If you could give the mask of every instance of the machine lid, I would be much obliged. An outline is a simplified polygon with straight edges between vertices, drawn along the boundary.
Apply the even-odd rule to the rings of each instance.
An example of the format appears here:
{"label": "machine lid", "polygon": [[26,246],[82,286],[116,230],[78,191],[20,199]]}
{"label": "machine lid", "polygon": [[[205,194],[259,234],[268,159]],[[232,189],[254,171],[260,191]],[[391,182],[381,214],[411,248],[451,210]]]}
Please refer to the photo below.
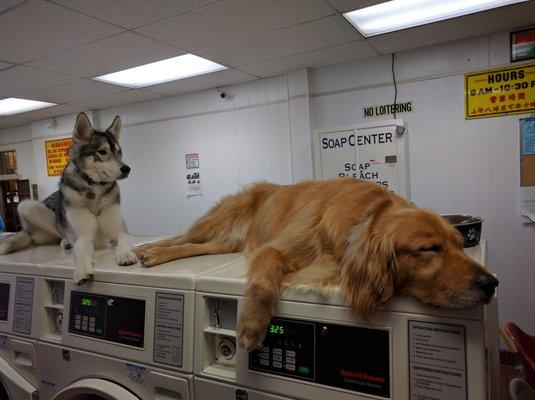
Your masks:
{"label": "machine lid", "polygon": [[37,393],[37,389],[32,385],[2,358],[0,356],[0,398],[4,399],[4,395],[9,400],[35,400]]}
{"label": "machine lid", "polygon": [[[163,288],[190,290],[195,290],[198,277],[203,274],[226,265],[232,261],[242,258],[241,253],[200,256],[177,260],[150,268],[141,267],[139,263],[131,266],[119,266],[115,260],[115,249],[95,251],[95,272],[94,281],[99,282],[125,284]],[[68,257],[42,264],[42,275],[48,277],[71,279],[73,275],[74,261],[72,257]]]}
{"label": "machine lid", "polygon": [[[209,272],[199,277],[197,284],[197,291],[201,292],[227,295],[244,296],[247,288],[246,273],[248,266],[248,262],[244,257],[233,261],[227,265]],[[383,308],[385,311],[402,312],[431,315],[446,316],[479,320],[483,318],[483,306],[477,306],[469,309],[457,310],[438,308],[426,305],[413,298],[405,297],[401,297],[390,300]],[[309,287],[305,285],[286,288],[280,295],[280,300],[340,306],[346,305],[337,286],[326,296],[319,296]],[[486,250],[486,244],[483,240],[478,246],[464,249],[470,257],[484,265]]]}
{"label": "machine lid", "polygon": [[126,389],[112,382],[101,379],[95,379],[84,379],[76,382],[70,385],[58,393],[52,400],[141,400],[141,399]]}
{"label": "machine lid", "polygon": [[0,272],[7,272],[20,274],[35,275],[39,274],[41,264],[64,258],[69,256],[70,252],[63,249],[58,245],[47,245],[43,246],[36,246],[9,254],[5,255],[0,255]]}

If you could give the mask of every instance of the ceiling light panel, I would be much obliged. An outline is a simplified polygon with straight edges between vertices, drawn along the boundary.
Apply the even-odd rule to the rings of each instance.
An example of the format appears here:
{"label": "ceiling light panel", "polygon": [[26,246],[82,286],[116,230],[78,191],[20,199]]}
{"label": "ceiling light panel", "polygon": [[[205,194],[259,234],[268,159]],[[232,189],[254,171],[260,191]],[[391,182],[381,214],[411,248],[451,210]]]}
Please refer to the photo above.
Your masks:
{"label": "ceiling light panel", "polygon": [[431,23],[491,9],[522,2],[528,0],[393,0],[343,14],[349,21],[363,36],[368,37]]}
{"label": "ceiling light panel", "polygon": [[191,77],[227,69],[227,67],[197,56],[192,54],[187,54],[168,59],[100,76],[92,79],[104,82],[134,88],[139,88]]}
{"label": "ceiling light panel", "polygon": [[21,113],[35,110],[50,107],[58,104],[31,100],[16,98],[7,98],[0,100],[0,117],[4,117]]}

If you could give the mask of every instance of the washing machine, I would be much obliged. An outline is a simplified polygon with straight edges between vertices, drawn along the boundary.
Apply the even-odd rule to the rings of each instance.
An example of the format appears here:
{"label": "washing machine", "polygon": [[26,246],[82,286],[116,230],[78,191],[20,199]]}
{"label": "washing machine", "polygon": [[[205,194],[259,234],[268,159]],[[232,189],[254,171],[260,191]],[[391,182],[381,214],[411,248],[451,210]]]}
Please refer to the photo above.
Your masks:
{"label": "washing machine", "polygon": [[[343,305],[339,290],[326,297],[319,297],[304,287],[287,289],[281,296],[261,347],[249,353],[236,347],[236,321],[242,308],[246,285],[245,275],[247,264],[244,259],[239,259],[222,268],[212,271],[199,278],[197,285],[197,302],[196,327],[198,339],[195,343],[195,374],[194,387],[197,400],[219,399],[224,400],[238,399],[261,400],[284,398],[315,400],[358,400],[371,399],[420,400],[425,399],[448,400],[497,400],[499,395],[499,347],[497,313],[497,296],[487,305],[479,305],[470,309],[452,310],[428,306],[412,298],[396,298],[365,322]],[[486,242],[466,250],[469,255],[485,265]]]}
{"label": "washing machine", "polygon": [[145,400],[187,400],[193,398],[193,356],[196,282],[199,276],[242,258],[241,254],[203,256],[173,261],[150,269],[137,266],[117,266],[113,251],[108,250],[95,253],[95,281],[79,286],[72,284],[73,259],[66,258],[42,264],[41,273],[43,292],[41,331],[37,352],[42,399],[69,400],[91,399],[122,400],[140,399]]}
{"label": "washing machine", "polygon": [[21,400],[38,398],[39,384],[39,378],[37,374],[36,351],[36,340],[40,334],[41,315],[39,311],[42,292],[41,281],[39,277],[40,265],[45,262],[63,258],[68,254],[58,246],[41,246],[27,249],[16,253],[0,256],[0,399]]}

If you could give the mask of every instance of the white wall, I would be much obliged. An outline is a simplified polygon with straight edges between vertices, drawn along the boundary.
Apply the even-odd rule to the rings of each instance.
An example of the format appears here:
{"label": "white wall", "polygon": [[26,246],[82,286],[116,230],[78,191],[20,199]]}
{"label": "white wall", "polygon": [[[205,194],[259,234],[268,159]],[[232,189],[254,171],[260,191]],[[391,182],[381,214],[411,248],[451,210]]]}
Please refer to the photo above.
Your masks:
{"label": "white wall", "polygon": [[[484,216],[483,235],[489,242],[488,267],[497,273],[500,280],[499,292],[501,321],[514,320],[528,331],[535,332],[535,317],[530,305],[535,303],[535,270],[532,265],[535,258],[535,224],[525,224],[520,214],[517,194],[519,183],[519,119],[527,115],[492,118],[466,121],[464,117],[464,72],[508,64],[508,33],[494,35],[397,54],[398,101],[414,101],[414,112],[399,116],[407,120],[409,140],[412,200],[422,207],[431,208],[442,213],[465,213]],[[391,60],[390,55],[313,71],[311,79],[313,129],[366,122],[363,116],[363,106],[393,103],[394,92],[392,85]]]}
{"label": "white wall", "polygon": [[[311,71],[295,71],[283,76],[229,87],[230,99],[222,102],[212,90],[101,111],[94,115],[97,126],[104,129],[117,113],[122,117],[124,126],[122,141],[126,160],[133,169],[130,177],[121,184],[124,213],[131,232],[138,234],[170,234],[183,231],[220,197],[258,179],[287,183],[312,177],[311,129],[364,122],[362,106],[391,103],[393,96],[390,56],[383,56]],[[489,267],[499,274],[501,321],[514,320],[529,331],[535,331],[535,320],[529,304],[535,303],[535,270],[531,267],[535,258],[535,225],[524,225],[519,214],[516,194],[519,180],[518,163],[518,116],[465,121],[463,111],[464,73],[508,63],[508,33],[503,33],[397,54],[396,68],[399,85],[398,101],[413,100],[415,108],[413,113],[400,115],[407,120],[409,138],[412,199],[420,205],[442,212],[462,212],[484,216],[484,237],[489,240]],[[45,137],[70,135],[75,116],[61,118],[57,128],[47,128],[49,120],[31,124],[30,135],[35,163],[34,173],[42,196],[56,189],[57,178],[46,177],[43,141]],[[184,188],[185,156],[189,152],[199,152],[204,196],[187,198]],[[0,131],[0,146],[13,135],[13,130]]]}

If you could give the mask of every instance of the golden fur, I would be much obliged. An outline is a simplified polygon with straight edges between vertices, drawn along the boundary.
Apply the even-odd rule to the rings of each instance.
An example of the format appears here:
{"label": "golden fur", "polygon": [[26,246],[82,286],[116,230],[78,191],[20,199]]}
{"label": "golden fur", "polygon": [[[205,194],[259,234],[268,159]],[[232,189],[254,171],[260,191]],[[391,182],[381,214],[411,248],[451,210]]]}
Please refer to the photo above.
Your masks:
{"label": "golden fur", "polygon": [[348,179],[337,179],[328,181],[312,181],[283,186],[264,182],[255,184],[238,194],[225,197],[202,217],[183,235],[138,247],[134,250],[144,266],[149,267],[175,259],[204,254],[216,254],[243,251],[250,261],[248,276],[249,283],[238,325],[239,344],[249,351],[261,342],[274,311],[277,298],[282,287],[288,284],[306,283],[322,292],[331,285],[340,285],[346,304],[365,318],[394,296],[408,295],[430,304],[449,307],[469,307],[481,301],[488,301],[498,282],[478,264],[464,254],[460,234],[436,213],[417,208],[402,198],[374,183]]}

